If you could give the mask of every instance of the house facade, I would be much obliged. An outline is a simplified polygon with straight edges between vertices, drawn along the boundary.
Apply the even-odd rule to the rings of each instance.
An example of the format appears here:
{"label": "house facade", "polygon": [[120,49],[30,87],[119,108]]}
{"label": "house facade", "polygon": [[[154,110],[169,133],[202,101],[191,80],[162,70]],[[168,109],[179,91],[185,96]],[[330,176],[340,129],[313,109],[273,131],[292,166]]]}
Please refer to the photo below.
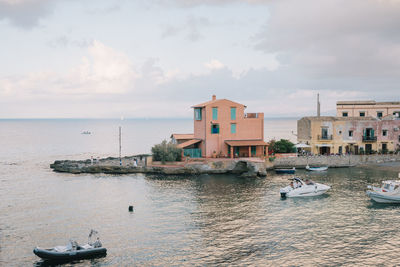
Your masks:
{"label": "house facade", "polygon": [[336,117],[365,117],[382,118],[389,115],[393,115],[400,118],[400,102],[387,102],[365,101],[338,101],[336,105],[337,113]]}
{"label": "house facade", "polygon": [[267,154],[267,145],[264,141],[264,113],[245,113],[245,105],[225,99],[217,99],[214,94],[211,100],[197,105],[192,106],[194,113],[194,131],[193,138],[177,145],[184,149],[184,155],[192,157],[262,157]]}
{"label": "house facade", "polygon": [[316,154],[341,154],[350,153],[354,154],[379,152],[383,153],[387,152],[400,150],[400,120],[397,116],[389,115],[382,119],[370,117],[328,117],[324,116],[318,117],[305,117],[299,120],[297,124],[297,134],[298,142],[307,144],[311,146],[311,153]]}

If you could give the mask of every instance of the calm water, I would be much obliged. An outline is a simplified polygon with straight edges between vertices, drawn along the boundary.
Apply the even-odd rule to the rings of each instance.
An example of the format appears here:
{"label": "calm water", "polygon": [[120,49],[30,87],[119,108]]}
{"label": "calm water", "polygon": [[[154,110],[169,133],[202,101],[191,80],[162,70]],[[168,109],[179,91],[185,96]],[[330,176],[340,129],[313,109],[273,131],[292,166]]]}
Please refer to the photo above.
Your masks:
{"label": "calm water", "polygon": [[[49,168],[49,164],[56,159],[82,159],[92,156],[115,156],[118,152],[118,126],[120,122],[116,120],[0,120],[0,266],[41,266],[41,261],[31,252],[34,246],[50,247],[65,244],[70,237],[84,243],[91,228],[98,229],[104,246],[108,248],[108,255],[104,258],[75,262],[72,266],[123,266],[134,265],[143,266],[220,265],[224,266],[299,265],[396,265],[400,243],[400,206],[377,205],[368,200],[364,192],[367,184],[376,183],[383,179],[397,177],[400,167],[332,169],[320,174],[310,174],[298,171],[300,177],[310,176],[314,180],[332,185],[332,190],[325,196],[308,199],[279,199],[279,188],[286,185],[288,176],[281,176],[270,173],[267,178],[244,179],[233,176],[161,177],[138,175],[113,176],[109,175],[77,175],[54,173]],[[127,120],[123,123],[123,150],[124,154],[148,152],[152,144],[169,137],[171,132],[192,132],[192,124],[187,120]],[[268,120],[266,124],[266,138],[282,136],[291,139],[291,131],[296,129],[296,120]],[[135,213],[128,213],[128,205],[135,205]],[[82,130],[91,130],[93,135],[80,135]]]}

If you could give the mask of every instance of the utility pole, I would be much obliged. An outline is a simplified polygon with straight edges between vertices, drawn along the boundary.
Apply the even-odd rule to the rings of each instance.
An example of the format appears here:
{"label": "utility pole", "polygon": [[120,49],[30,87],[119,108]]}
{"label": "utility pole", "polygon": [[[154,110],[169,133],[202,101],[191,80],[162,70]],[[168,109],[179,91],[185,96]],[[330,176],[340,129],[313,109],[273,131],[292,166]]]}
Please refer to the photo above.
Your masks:
{"label": "utility pole", "polygon": [[319,92],[317,95],[317,116],[320,117],[320,105],[319,96]]}
{"label": "utility pole", "polygon": [[119,126],[119,156],[120,166],[122,166],[121,151],[121,128],[123,127]]}

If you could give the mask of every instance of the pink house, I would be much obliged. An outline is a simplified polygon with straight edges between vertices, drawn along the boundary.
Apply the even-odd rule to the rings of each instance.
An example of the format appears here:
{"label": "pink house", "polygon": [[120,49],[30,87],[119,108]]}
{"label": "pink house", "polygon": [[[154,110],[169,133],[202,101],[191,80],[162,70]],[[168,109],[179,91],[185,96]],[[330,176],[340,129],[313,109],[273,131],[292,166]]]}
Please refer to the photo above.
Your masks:
{"label": "pink house", "polygon": [[[211,101],[192,106],[194,110],[194,131],[193,138],[189,140],[179,140],[180,135],[174,134],[173,140],[183,149],[186,156],[195,157],[263,157],[267,154],[267,143],[264,142],[264,113],[245,113],[245,105],[225,99],[217,99],[214,94]],[[191,135],[185,135],[186,138]]]}

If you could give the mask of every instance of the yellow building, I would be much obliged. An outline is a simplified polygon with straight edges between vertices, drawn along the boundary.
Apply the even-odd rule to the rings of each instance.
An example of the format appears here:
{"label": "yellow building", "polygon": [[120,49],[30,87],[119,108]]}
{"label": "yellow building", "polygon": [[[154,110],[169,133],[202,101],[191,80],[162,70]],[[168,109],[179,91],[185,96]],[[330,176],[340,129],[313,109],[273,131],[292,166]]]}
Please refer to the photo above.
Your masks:
{"label": "yellow building", "polygon": [[365,101],[338,101],[336,105],[337,113],[337,117],[366,117],[381,118],[390,115],[394,115],[400,118],[400,102],[387,102]]}
{"label": "yellow building", "polygon": [[400,150],[400,118],[392,115],[381,119],[369,117],[331,117],[325,116],[317,117],[305,117],[299,120],[297,124],[297,134],[298,142],[307,144],[311,146],[311,153],[316,154],[341,154],[350,153],[354,154],[365,153],[397,151]]}

